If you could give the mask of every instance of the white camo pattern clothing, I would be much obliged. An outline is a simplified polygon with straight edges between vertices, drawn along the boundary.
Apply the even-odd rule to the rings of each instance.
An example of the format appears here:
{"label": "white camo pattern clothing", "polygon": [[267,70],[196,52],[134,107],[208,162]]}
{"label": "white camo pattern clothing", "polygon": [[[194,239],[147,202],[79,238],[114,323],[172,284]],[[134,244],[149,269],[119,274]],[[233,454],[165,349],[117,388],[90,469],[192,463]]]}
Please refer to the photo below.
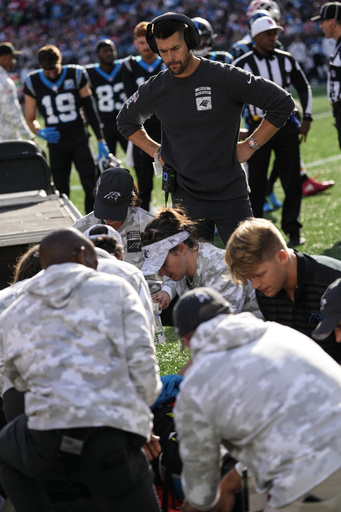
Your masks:
{"label": "white camo pattern clothing", "polygon": [[8,75],[5,69],[0,65],[0,141],[20,139],[27,139],[32,140],[34,139],[34,135],[29,128],[24,118],[23,113],[18,98],[16,86],[13,80]]}
{"label": "white camo pattern clothing", "polygon": [[[140,239],[140,233],[143,232],[147,224],[153,219],[153,215],[140,207],[133,208],[129,206],[126,219],[122,225],[117,231],[121,234],[124,249],[123,260],[134,265],[138,268],[141,269],[145,261],[142,253]],[[104,224],[103,219],[98,219],[94,216],[94,212],[91,213],[80,219],[72,226],[82,232],[86,231],[89,228],[98,224]],[[146,277],[147,282],[151,293],[154,293],[160,290],[161,286],[161,280],[159,276],[155,274],[155,275]]]}
{"label": "white camo pattern clothing", "polygon": [[96,270],[110,274],[117,275],[123,278],[133,286],[140,298],[144,307],[149,320],[153,336],[154,334],[154,330],[153,326],[154,322],[154,318],[153,307],[149,290],[148,285],[141,271],[136,266],[124,261],[120,261],[114,256],[101,249],[96,247],[96,251],[98,258],[98,266]]}
{"label": "white camo pattern clothing", "polygon": [[42,430],[99,426],[109,426],[149,438],[152,420],[149,408],[158,396],[162,386],[155,357],[154,342],[149,323],[140,299],[132,286],[123,279],[92,270],[75,262],[49,266],[44,272],[28,280],[16,301],[0,315],[0,337],[4,358],[4,372],[17,389],[25,392],[25,406],[29,429]]}
{"label": "white camo pattern clothing", "polygon": [[212,288],[219,292],[231,305],[234,313],[239,313],[243,311],[252,312],[257,318],[264,318],[259,309],[254,290],[250,282],[244,286],[237,285],[232,279],[229,269],[224,261],[225,249],[220,249],[209,243],[199,243],[196,271],[192,283],[185,277],[179,281],[175,282],[168,278],[163,283],[162,290],[167,292],[172,299],[176,296],[176,292],[180,298],[184,293],[190,289],[204,286]]}
{"label": "white camo pattern clothing", "polygon": [[315,343],[297,331],[273,322],[262,322],[249,313],[242,313],[238,315],[220,315],[198,326],[189,344],[194,364],[188,369],[175,405],[175,419],[180,442],[180,452],[184,465],[182,477],[185,494],[191,505],[200,510],[209,510],[219,498],[219,478],[220,442],[228,449],[232,456],[248,467],[254,477],[257,492],[270,494],[269,507],[277,509],[301,497],[327,478],[341,467],[341,374],[339,365]]}

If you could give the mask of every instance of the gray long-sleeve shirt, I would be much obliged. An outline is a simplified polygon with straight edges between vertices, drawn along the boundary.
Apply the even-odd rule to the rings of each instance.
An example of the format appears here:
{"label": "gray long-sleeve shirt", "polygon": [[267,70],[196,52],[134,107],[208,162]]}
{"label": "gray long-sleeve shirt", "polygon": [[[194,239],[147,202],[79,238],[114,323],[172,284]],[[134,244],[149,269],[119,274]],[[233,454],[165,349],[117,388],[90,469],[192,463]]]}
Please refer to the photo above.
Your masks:
{"label": "gray long-sleeve shirt", "polygon": [[144,121],[155,114],[162,123],[162,144],[161,155],[163,160],[178,172],[177,179],[178,184],[200,199],[223,200],[240,197],[247,194],[247,183],[244,171],[236,156],[236,145],[238,141],[241,116],[244,104],[255,104],[265,111],[265,119],[278,128],[283,126],[289,117],[294,107],[294,102],[291,95],[275,84],[227,64],[203,59],[193,74],[185,78],[175,78],[169,70],[163,71],[140,86],[138,90],[124,105],[117,117],[117,125],[120,132],[127,138],[143,127]]}

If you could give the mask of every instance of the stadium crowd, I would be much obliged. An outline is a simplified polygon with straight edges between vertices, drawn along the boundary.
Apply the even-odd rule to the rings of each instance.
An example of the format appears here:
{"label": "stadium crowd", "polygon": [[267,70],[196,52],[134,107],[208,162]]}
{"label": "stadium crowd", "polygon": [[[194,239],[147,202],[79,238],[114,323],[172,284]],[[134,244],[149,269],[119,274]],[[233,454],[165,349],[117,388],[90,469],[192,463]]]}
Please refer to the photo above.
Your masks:
{"label": "stadium crowd", "polygon": [[[242,37],[248,30],[247,20],[245,15],[249,0],[205,0],[198,2],[191,0],[147,0],[143,2],[134,0],[93,0],[69,2],[65,0],[0,0],[0,41],[12,41],[14,45],[23,51],[19,64],[25,73],[37,65],[36,56],[37,51],[44,43],[52,43],[59,47],[63,55],[63,63],[78,63],[83,65],[95,60],[95,47],[97,40],[107,36],[114,41],[117,47],[119,57],[124,57],[135,52],[133,41],[133,28],[142,20],[150,21],[153,17],[168,11],[174,11],[183,13],[190,17],[199,16],[209,20],[216,32],[215,48],[228,51],[233,43]],[[309,19],[316,13],[323,2],[319,0],[307,3],[302,0],[294,0],[288,1],[278,0],[281,11],[281,24],[284,28],[283,36],[292,40],[296,33],[303,35],[312,34],[316,36],[320,35],[318,22],[313,22]]]}

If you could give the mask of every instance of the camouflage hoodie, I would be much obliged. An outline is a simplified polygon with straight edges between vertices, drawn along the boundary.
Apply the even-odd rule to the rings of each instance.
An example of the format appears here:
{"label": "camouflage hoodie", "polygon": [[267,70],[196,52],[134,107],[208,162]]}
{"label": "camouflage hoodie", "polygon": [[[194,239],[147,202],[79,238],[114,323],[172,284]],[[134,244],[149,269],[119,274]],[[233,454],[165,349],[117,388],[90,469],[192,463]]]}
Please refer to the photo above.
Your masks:
{"label": "camouflage hoodie", "polygon": [[50,266],[45,272],[28,280],[17,300],[2,313],[0,323],[0,340],[2,344],[6,374],[17,389],[25,392],[25,410],[29,420],[29,428],[39,430],[92,426],[110,426],[149,437],[151,425],[151,416],[149,407],[156,399],[161,389],[161,384],[149,322],[137,293],[124,279],[107,275],[74,263]]}
{"label": "camouflage hoodie", "polygon": [[253,475],[258,493],[270,492],[269,506],[274,508],[281,507],[293,501],[309,491],[341,467],[341,374],[339,365],[312,340],[295,330],[272,322],[262,322],[249,313],[242,313],[238,315],[220,315],[200,325],[191,339],[190,346],[194,364],[187,372],[178,396],[175,409],[175,418],[180,441],[180,453],[184,463],[183,480],[185,494],[191,504],[200,510],[210,509],[218,499],[220,443],[224,445],[236,459],[247,465]]}

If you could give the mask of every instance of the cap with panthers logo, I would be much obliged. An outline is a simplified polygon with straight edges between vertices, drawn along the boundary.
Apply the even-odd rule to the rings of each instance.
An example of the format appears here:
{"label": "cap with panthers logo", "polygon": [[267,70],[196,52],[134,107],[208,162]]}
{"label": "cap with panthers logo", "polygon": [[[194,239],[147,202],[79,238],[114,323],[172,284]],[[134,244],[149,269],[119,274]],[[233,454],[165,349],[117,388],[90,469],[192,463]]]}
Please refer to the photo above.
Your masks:
{"label": "cap with panthers logo", "polygon": [[134,190],[134,181],[129,171],[124,168],[118,167],[105,170],[100,176],[97,182],[96,197],[95,196],[94,213],[95,217],[99,219],[118,221],[125,220],[131,198],[135,195]]}

